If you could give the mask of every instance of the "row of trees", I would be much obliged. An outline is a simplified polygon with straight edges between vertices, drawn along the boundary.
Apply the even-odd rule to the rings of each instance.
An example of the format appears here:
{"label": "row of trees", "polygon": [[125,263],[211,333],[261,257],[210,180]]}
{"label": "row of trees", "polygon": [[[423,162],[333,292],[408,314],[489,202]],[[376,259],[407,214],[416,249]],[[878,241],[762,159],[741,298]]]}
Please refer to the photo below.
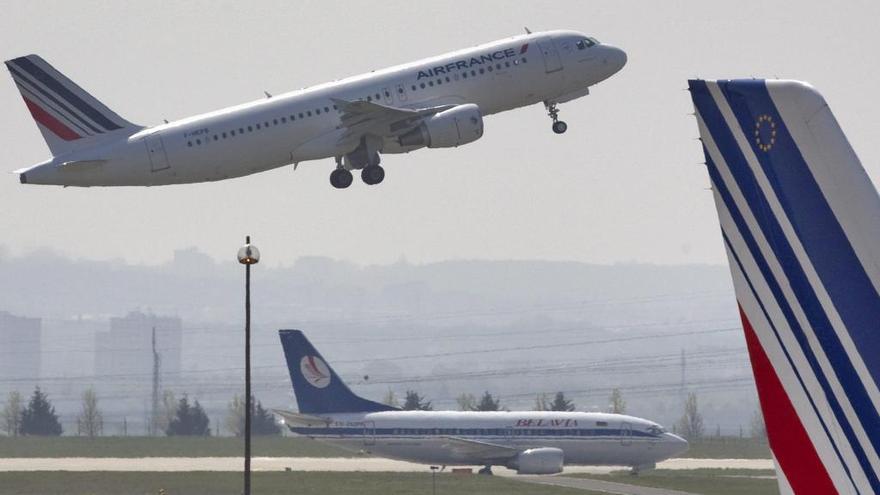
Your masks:
{"label": "row of trees", "polygon": [[2,428],[9,436],[30,435],[60,435],[63,431],[54,408],[50,403],[46,395],[37,387],[26,406],[23,403],[22,397],[16,390],[10,393],[2,412]]}
{"label": "row of trees", "polygon": [[[15,390],[9,394],[2,410],[0,421],[0,427],[9,436],[35,435],[40,436],[57,436],[63,434],[63,429],[55,410],[46,394],[38,386],[25,406],[21,394]],[[163,411],[157,421],[158,427],[168,436],[186,435],[193,436],[211,436],[210,419],[197,399],[191,403],[186,393],[177,401],[172,393],[167,390],[163,396]],[[104,429],[103,415],[99,407],[97,394],[90,388],[83,392],[81,410],[76,422],[78,435],[92,437],[103,435]],[[252,426],[251,430],[254,435],[276,435],[281,433],[281,428],[275,421],[273,415],[258,401],[252,399]],[[244,432],[245,403],[243,396],[235,396],[229,404],[225,424],[226,428],[236,436],[242,436]]]}
{"label": "row of trees", "polygon": [[[10,436],[29,435],[56,436],[62,434],[63,430],[57,415],[46,394],[36,387],[26,406],[17,390],[10,393],[3,408],[0,427]],[[159,427],[167,435],[211,436],[210,420],[197,399],[191,403],[187,394],[178,400],[167,390],[163,397],[164,412],[159,420]],[[103,434],[103,418],[95,391],[90,387],[83,393],[81,411],[77,418],[77,435],[95,437]],[[705,427],[702,415],[699,411],[697,395],[691,392],[685,403],[683,415],[675,426],[675,431],[688,439],[696,439],[705,436]],[[281,429],[270,412],[258,401],[252,399],[252,434],[257,435],[276,435],[281,433]],[[472,394],[462,394],[456,400],[461,411],[495,411],[504,410],[499,400],[486,390],[479,400]],[[226,428],[236,436],[242,436],[244,432],[245,405],[243,396],[235,396],[229,404],[225,421]],[[385,396],[385,403],[406,410],[433,410],[432,402],[414,390],[407,390],[401,406],[392,391]],[[574,411],[576,407],[572,400],[566,398],[563,392],[557,392],[551,401],[547,393],[536,396],[534,411]],[[623,414],[626,410],[626,403],[619,389],[613,389],[609,399],[609,412]],[[766,438],[766,428],[761,414],[757,410],[751,421],[752,437]]]}
{"label": "row of trees", "polygon": [[[479,400],[472,394],[466,393],[459,395],[456,399],[459,410],[464,411],[495,411],[504,410],[499,400],[486,390]],[[389,390],[383,401],[386,404],[406,410],[433,410],[432,402],[414,390],[406,390],[403,405],[398,401],[394,392]],[[543,393],[536,396],[535,403],[533,410],[540,411],[575,411],[576,407],[573,401],[566,398],[564,392],[557,392],[551,401],[548,395]],[[619,389],[614,389],[610,395],[609,412],[623,414],[626,408],[626,403]]]}

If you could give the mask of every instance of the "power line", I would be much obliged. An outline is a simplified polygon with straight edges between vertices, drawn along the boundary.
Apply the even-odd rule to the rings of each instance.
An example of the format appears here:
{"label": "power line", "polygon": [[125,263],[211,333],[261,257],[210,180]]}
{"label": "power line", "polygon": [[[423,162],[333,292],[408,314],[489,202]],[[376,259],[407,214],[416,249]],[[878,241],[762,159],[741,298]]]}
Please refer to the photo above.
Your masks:
{"label": "power line", "polygon": [[[391,356],[373,356],[369,358],[342,360],[335,360],[334,363],[350,364],[376,361],[381,360],[394,361],[482,354],[521,351],[531,351],[543,349],[589,345],[597,345],[688,336],[705,335],[740,331],[740,327],[731,327],[706,330],[641,335],[635,336],[603,338],[561,343],[489,348],[470,350],[449,351],[436,353],[414,354]],[[142,376],[149,373],[120,373],[118,374],[84,375],[73,377],[44,377],[0,379],[0,383],[40,380],[65,379],[90,379],[116,377],[135,377]],[[212,373],[230,371],[241,371],[242,367],[224,367],[198,370],[166,372],[165,375],[172,374],[185,374]],[[253,367],[257,369],[274,369],[285,368],[287,365],[264,365]]]}

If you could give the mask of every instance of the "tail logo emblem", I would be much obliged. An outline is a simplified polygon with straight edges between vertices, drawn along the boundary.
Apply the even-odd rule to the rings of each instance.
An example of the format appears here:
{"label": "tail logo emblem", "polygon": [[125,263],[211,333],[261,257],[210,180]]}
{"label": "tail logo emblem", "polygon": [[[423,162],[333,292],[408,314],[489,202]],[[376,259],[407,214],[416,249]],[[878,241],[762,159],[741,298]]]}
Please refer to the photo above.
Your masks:
{"label": "tail logo emblem", "polygon": [[762,114],[757,119],[755,123],[754,135],[756,147],[767,153],[775,144],[776,138],[776,124],[771,116],[767,114]]}
{"label": "tail logo emblem", "polygon": [[329,369],[325,362],[320,358],[316,356],[304,356],[301,361],[300,365],[301,371],[307,382],[311,385],[317,388],[325,388],[330,384],[331,378]]}

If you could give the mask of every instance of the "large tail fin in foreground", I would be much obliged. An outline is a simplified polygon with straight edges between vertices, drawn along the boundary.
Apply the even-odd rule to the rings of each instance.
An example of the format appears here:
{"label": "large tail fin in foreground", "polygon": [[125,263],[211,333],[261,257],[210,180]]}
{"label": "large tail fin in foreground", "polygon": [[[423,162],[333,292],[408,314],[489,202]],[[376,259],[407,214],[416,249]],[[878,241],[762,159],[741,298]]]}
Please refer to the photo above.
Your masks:
{"label": "large tail fin in foreground", "polygon": [[880,493],[880,395],[877,385],[880,380],[880,198],[822,96],[807,84],[794,81],[737,80],[711,81],[694,80],[689,83],[758,392],[783,494]]}
{"label": "large tail fin in foreground", "polygon": [[396,408],[361,398],[353,393],[326,362],[300,330],[278,330],[289,370],[300,413],[317,415],[330,413],[365,412],[392,410]]}
{"label": "large tail fin in foreground", "polygon": [[37,55],[28,55],[5,62],[31,114],[36,122],[53,155],[59,155],[89,145],[97,138],[121,129],[132,128],[136,129],[140,128],[121,117],[66,77]]}

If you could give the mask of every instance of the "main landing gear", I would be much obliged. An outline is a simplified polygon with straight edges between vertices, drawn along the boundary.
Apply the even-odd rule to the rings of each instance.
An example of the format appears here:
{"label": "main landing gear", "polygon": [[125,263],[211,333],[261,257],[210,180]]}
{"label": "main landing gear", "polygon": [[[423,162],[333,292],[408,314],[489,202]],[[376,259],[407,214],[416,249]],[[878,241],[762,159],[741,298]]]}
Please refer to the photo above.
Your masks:
{"label": "main landing gear", "polygon": [[489,475],[489,476],[493,475],[491,467],[491,465],[488,465],[478,471],[478,474],[483,475]]}
{"label": "main landing gear", "polygon": [[343,189],[349,187],[353,181],[353,177],[350,171],[343,168],[339,168],[330,173],[330,182],[333,187],[339,189]]}
{"label": "main landing gear", "polygon": [[353,181],[351,169],[361,169],[361,178],[366,185],[375,185],[381,183],[384,179],[385,175],[385,171],[379,164],[379,153],[374,153],[369,159],[357,160],[353,160],[350,154],[346,158],[346,163],[343,163],[343,156],[336,156],[336,168],[330,175],[330,182],[333,187],[339,189],[344,189],[350,186]]}
{"label": "main landing gear", "polygon": [[[368,185],[375,185],[380,183],[384,180],[385,172],[381,166],[377,165],[372,165],[363,168],[361,171],[361,177],[364,183]],[[353,181],[353,177],[352,173],[344,168],[338,168],[330,174],[330,182],[333,187],[339,189],[344,189],[350,186]]]}
{"label": "main landing gear", "polygon": [[363,182],[369,185],[375,185],[380,183],[384,180],[385,172],[381,166],[377,165],[370,165],[363,168],[361,172],[361,177]]}
{"label": "main landing gear", "polygon": [[557,109],[557,105],[554,103],[545,103],[545,107],[548,109],[548,114],[553,121],[552,128],[553,132],[557,134],[563,134],[567,129],[567,125],[565,122],[558,119],[559,110]]}

